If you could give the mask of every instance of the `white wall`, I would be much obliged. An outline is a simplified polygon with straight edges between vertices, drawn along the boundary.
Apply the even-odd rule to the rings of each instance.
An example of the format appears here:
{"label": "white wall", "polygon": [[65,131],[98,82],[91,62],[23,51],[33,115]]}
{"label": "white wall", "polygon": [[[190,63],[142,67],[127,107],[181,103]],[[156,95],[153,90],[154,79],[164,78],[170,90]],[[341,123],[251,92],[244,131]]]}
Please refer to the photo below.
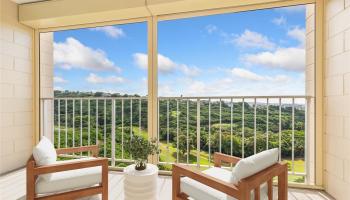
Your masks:
{"label": "white wall", "polygon": [[328,0],[326,3],[326,43],[326,47],[324,83],[325,84],[324,93],[324,106],[325,114],[324,118],[325,124],[325,153],[325,169],[324,174],[326,191],[339,200],[348,200],[350,197],[350,0]]}
{"label": "white wall", "polygon": [[54,84],[54,78],[53,49],[53,34],[51,31],[46,33],[41,33],[40,36],[40,83],[41,113],[40,112],[41,119],[41,134],[44,135],[53,141],[53,102],[54,92],[53,88]]}
{"label": "white wall", "polygon": [[0,174],[13,170],[20,167],[24,166],[32,151],[33,123],[33,76],[32,55],[33,45],[32,43],[33,33],[32,29],[18,23],[17,16],[17,5],[9,0],[1,0],[1,33],[0,42],[1,46],[0,83]]}

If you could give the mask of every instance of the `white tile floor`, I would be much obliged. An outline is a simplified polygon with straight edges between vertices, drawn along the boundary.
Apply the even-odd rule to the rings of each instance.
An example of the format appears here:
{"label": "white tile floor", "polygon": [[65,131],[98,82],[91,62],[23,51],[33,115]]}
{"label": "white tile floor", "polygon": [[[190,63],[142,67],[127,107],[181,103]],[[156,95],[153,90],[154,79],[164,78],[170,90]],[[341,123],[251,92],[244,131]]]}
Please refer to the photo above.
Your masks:
{"label": "white tile floor", "polygon": [[[0,200],[25,200],[25,169],[22,169],[0,177]],[[297,189],[289,188],[289,200],[334,200],[322,191],[315,190]],[[120,172],[109,171],[109,200],[124,200],[123,191],[123,174]],[[159,200],[171,200],[171,176],[159,176],[158,183]],[[100,199],[99,196],[93,196],[95,197],[84,198],[84,200],[96,200]]]}

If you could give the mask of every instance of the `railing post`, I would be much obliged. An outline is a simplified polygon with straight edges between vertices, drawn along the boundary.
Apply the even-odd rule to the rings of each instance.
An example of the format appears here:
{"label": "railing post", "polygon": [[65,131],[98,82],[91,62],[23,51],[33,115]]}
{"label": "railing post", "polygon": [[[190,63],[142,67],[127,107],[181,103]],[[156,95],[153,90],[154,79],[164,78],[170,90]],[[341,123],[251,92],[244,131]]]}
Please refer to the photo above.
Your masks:
{"label": "railing post", "polygon": [[189,100],[187,100],[186,111],[186,140],[187,144],[186,142],[187,156],[187,164],[189,164],[189,152],[190,154],[189,145],[189,141],[190,143],[189,138]]}
{"label": "railing post", "polygon": [[106,157],[106,128],[107,130],[106,125],[106,99],[104,99],[104,132],[103,137],[104,137],[103,141],[104,145],[104,157]]}
{"label": "railing post", "polygon": [[281,98],[279,98],[279,161],[283,160],[282,159],[281,156],[281,144],[282,146],[281,142],[282,132],[282,128],[281,113],[281,106],[282,106],[281,102]]}
{"label": "railing post", "polygon": [[67,108],[68,106],[67,105],[68,101],[67,103],[67,99],[65,99],[65,146],[67,149],[68,145],[68,141],[67,143],[68,139],[68,132],[67,117],[68,119]]}
{"label": "railing post", "polygon": [[75,99],[72,100],[73,103],[72,108],[73,106],[72,115],[72,146],[75,147]]}
{"label": "railing post", "polygon": [[132,139],[133,135],[133,117],[132,119],[133,111],[133,100],[131,97],[130,102],[130,139]]}
{"label": "railing post", "polygon": [[121,143],[122,155],[122,159],[124,159],[124,99],[122,99],[121,102],[121,123],[122,139]]}
{"label": "railing post", "polygon": [[60,107],[60,99],[58,99],[58,136],[57,143],[57,147],[60,148],[60,134],[61,130],[60,123],[61,125],[60,114],[61,116]]}
{"label": "railing post", "polygon": [[114,168],[115,164],[115,120],[116,122],[115,117],[115,99],[112,99],[112,123],[111,121],[112,125],[112,131],[111,129],[112,134],[111,149],[112,147],[111,152],[111,162],[113,163],[111,163]]}
{"label": "railing post", "polygon": [[294,150],[295,146],[294,147],[295,139],[295,100],[293,97],[292,102],[292,172],[294,175],[295,171],[295,163],[294,159],[295,161],[294,152],[295,154]]}
{"label": "railing post", "polygon": [[169,137],[169,99],[167,99],[166,102],[166,127],[167,139],[167,143],[166,147],[167,151],[167,157],[169,160],[170,156],[170,152]]}
{"label": "railing post", "polygon": [[176,119],[177,123],[176,121],[177,127],[176,127],[177,143],[176,142],[177,149],[176,151],[177,153],[176,161],[178,164],[179,160],[179,102],[180,101],[176,100]]}
{"label": "railing post", "polygon": [[141,136],[142,132],[141,123],[142,117],[141,119],[142,113],[142,98],[139,98],[139,133]]}
{"label": "railing post", "polygon": [[222,150],[222,101],[220,97],[219,102],[219,151],[221,154]]}
{"label": "railing post", "polygon": [[91,143],[91,138],[90,133],[91,135],[90,130],[90,124],[91,118],[90,113],[91,115],[90,110],[90,99],[88,99],[88,144],[90,147]]}
{"label": "railing post", "polygon": [[[84,137],[82,137],[83,131],[83,126],[82,115],[83,111],[82,113],[83,105],[82,107],[83,101],[83,99],[80,99],[80,146],[83,146],[82,138]],[[81,155],[83,154],[81,153],[80,153]]]}
{"label": "railing post", "polygon": [[98,119],[98,102],[99,102],[97,98],[96,100],[96,114],[95,112],[96,116],[96,125],[95,130],[96,132],[95,135],[96,133],[95,138],[95,144],[98,145],[98,124],[99,126]]}
{"label": "railing post", "polygon": [[233,100],[232,97],[230,102],[231,104],[230,119],[230,154],[232,157],[233,151]]}
{"label": "railing post", "polygon": [[169,101],[167,98],[166,105],[166,125],[167,141],[167,148],[169,154]]}
{"label": "railing post", "polygon": [[208,139],[209,143],[208,146],[209,154],[208,152],[209,162],[209,167],[211,164],[211,100],[209,97],[208,104],[209,104],[208,107],[208,116],[209,114],[208,119]]}
{"label": "railing post", "polygon": [[245,100],[246,99],[242,98],[242,158],[246,157],[245,156],[244,153],[245,155],[245,128],[244,130],[245,126],[245,117],[244,119],[245,115]]}
{"label": "railing post", "polygon": [[254,98],[254,154],[256,154],[256,138],[257,140],[256,135],[257,137],[256,123],[257,107],[257,100],[258,99]]}
{"label": "railing post", "polygon": [[[90,113],[91,115],[90,110],[90,99],[88,99],[88,146],[92,145],[91,144],[90,127],[91,118]],[[88,152],[89,157],[90,156],[90,152]]]}
{"label": "railing post", "polygon": [[267,98],[266,111],[266,150],[269,149],[269,98]]}
{"label": "railing post", "polygon": [[198,97],[197,102],[197,166],[199,169],[200,165],[200,122],[201,124],[200,119],[200,100]]}

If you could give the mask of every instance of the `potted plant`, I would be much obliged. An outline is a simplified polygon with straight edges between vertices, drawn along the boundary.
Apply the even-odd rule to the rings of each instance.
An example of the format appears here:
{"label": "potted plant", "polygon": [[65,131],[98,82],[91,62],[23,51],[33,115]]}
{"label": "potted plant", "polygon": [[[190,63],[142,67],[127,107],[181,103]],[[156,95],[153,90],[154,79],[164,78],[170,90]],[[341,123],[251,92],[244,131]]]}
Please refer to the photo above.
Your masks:
{"label": "potted plant", "polygon": [[135,160],[135,169],[139,171],[146,169],[147,165],[147,160],[149,155],[159,154],[159,149],[157,145],[155,140],[150,141],[141,136],[135,135],[131,138],[131,139],[129,143],[129,152],[134,160]]}

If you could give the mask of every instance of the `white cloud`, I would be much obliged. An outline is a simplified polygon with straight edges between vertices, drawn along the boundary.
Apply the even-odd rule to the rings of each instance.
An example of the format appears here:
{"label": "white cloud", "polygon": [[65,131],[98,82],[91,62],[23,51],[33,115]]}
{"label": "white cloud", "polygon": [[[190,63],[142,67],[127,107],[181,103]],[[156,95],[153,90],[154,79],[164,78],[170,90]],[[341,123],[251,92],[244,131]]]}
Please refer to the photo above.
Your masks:
{"label": "white cloud", "polygon": [[89,70],[104,71],[115,71],[119,72],[122,70],[118,67],[112,61],[108,59],[106,54],[101,50],[97,49],[93,49],[87,46],[86,46],[76,39],[72,37],[69,37],[63,42],[54,43],[54,64],[61,68],[68,69],[76,68]]}
{"label": "white cloud", "polygon": [[278,17],[280,18],[274,18],[272,21],[273,23],[279,26],[284,25],[288,24],[287,23],[287,21],[285,17],[283,16]]}
{"label": "white cloud", "polygon": [[261,65],[266,67],[275,68],[280,68],[290,70],[301,71],[305,69],[305,49],[303,48],[298,48],[292,47],[290,48],[280,48],[273,52],[266,51],[255,54],[250,54],[243,56],[243,60],[249,64]]}
{"label": "white cloud", "polygon": [[246,29],[241,35],[235,37],[232,41],[235,44],[242,47],[251,48],[274,49],[276,45],[268,39],[269,38],[259,33]]}
{"label": "white cloud", "polygon": [[183,73],[188,76],[195,76],[199,75],[200,71],[201,70],[197,67],[196,66],[190,67],[184,64],[179,64],[181,65],[178,65],[179,70]]}
{"label": "white cloud", "polygon": [[87,82],[95,84],[112,83],[121,83],[125,82],[125,79],[121,77],[113,76],[102,77],[97,75],[93,73],[90,73],[88,77],[86,79]]}
{"label": "white cloud", "polygon": [[68,81],[61,77],[55,76],[54,77],[54,83],[67,83]]}
{"label": "white cloud", "polygon": [[133,59],[135,64],[142,69],[148,69],[148,55],[143,53],[137,53],[133,54]]}
{"label": "white cloud", "polygon": [[[186,64],[180,64],[175,62],[171,59],[161,54],[158,54],[158,68],[160,72],[164,74],[171,73],[176,72],[174,71],[179,71],[188,76],[195,76],[199,74],[200,73],[200,69],[198,67],[185,65]],[[136,65],[142,69],[147,69],[148,67],[148,55],[143,53],[135,53],[133,56],[134,62]]]}
{"label": "white cloud", "polygon": [[100,31],[104,33],[108,36],[114,38],[119,38],[125,36],[125,35],[124,31],[120,28],[113,26],[106,26],[102,27],[98,27],[89,29],[95,31]]}
{"label": "white cloud", "polygon": [[218,30],[217,26],[210,24],[206,26],[206,31],[210,34],[214,33],[214,32],[218,31]]}
{"label": "white cloud", "polygon": [[167,73],[172,71],[176,69],[178,64],[173,61],[168,57],[161,55],[163,54],[158,54],[158,67],[161,72]]}
{"label": "white cloud", "polygon": [[248,70],[240,68],[233,68],[231,71],[231,73],[235,76],[246,79],[250,80],[259,81],[266,79],[262,76]]}
{"label": "white cloud", "polygon": [[263,95],[302,95],[305,93],[304,88],[305,88],[304,81],[297,76],[297,77],[282,75],[270,76],[264,77],[265,81],[259,81],[258,84],[254,81],[250,81],[250,80],[242,82],[240,78],[238,79],[232,76],[232,74],[227,74],[228,76],[223,77],[219,79],[211,80],[200,80],[192,78],[181,78],[174,80],[170,80],[164,81],[159,84],[159,95],[162,96],[231,96],[241,96],[252,95],[256,96]]}
{"label": "white cloud", "polygon": [[299,41],[301,46],[304,47],[305,43],[305,37],[306,37],[305,33],[305,29],[303,28],[295,27],[292,29],[288,30],[287,35],[292,38],[297,40],[298,41]]}
{"label": "white cloud", "polygon": [[231,73],[235,76],[240,78],[249,80],[254,81],[262,81],[281,82],[286,82],[290,80],[290,78],[289,77],[285,75],[267,76],[260,75],[246,69],[240,68],[233,68],[231,71]]}

